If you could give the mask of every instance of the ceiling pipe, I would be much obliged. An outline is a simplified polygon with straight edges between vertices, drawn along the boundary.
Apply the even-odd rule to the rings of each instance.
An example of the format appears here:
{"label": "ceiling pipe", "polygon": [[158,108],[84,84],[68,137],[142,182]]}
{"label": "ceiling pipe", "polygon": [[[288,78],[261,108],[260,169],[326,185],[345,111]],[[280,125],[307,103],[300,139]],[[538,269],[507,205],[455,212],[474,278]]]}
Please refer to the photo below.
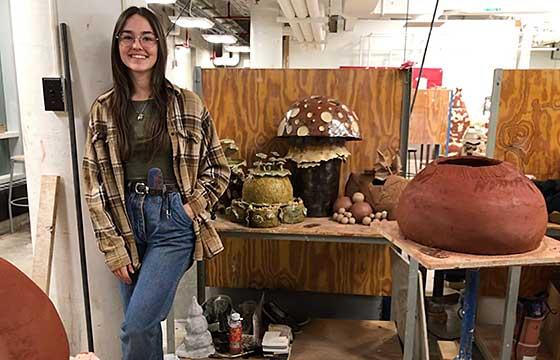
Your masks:
{"label": "ceiling pipe", "polygon": [[[323,51],[325,48],[325,44],[323,44],[326,36],[323,25],[318,23],[311,23],[311,27],[313,35],[315,42],[319,43],[320,50]],[[309,12],[309,14],[312,18],[316,18],[324,16],[324,7],[322,10],[318,0],[306,0],[307,7]]]}
{"label": "ceiling pipe", "polygon": [[[309,15],[307,7],[305,0],[291,0],[292,5],[298,18],[307,18]],[[300,24],[303,34],[304,38],[306,42],[313,42],[314,40],[312,29],[310,24],[306,23],[302,23]]]}
{"label": "ceiling pipe", "polygon": [[[228,19],[220,18],[221,14],[206,0],[192,0],[193,2],[192,13],[201,13],[203,16],[212,20],[213,19],[215,24],[215,28],[216,28],[224,33],[228,33],[233,35],[238,38],[238,41],[242,44],[247,44],[247,41],[240,36],[239,33],[246,33],[246,31],[238,24],[234,21]],[[187,0],[183,0],[181,3],[177,2],[175,6],[181,8],[186,5],[182,3]],[[189,4],[187,9],[191,9]]]}
{"label": "ceiling pipe", "polygon": [[224,67],[233,67],[237,66],[240,62],[240,54],[238,53],[233,53],[223,52],[223,53],[222,57],[217,57],[212,59],[212,63],[217,67],[223,66]]}
{"label": "ceiling pipe", "polygon": [[300,42],[304,42],[304,37],[301,28],[299,24],[291,20],[297,17],[292,6],[290,0],[277,0],[278,3],[285,17],[289,20],[289,24],[292,30],[292,34],[296,40]]}

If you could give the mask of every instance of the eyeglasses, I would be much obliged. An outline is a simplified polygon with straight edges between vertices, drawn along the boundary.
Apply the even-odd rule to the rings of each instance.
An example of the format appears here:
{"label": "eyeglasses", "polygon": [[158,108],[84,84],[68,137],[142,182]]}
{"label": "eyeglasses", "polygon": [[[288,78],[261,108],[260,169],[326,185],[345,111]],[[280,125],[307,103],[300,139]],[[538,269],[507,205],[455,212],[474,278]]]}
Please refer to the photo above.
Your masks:
{"label": "eyeglasses", "polygon": [[142,47],[146,48],[150,48],[154,47],[159,39],[153,34],[147,33],[136,36],[132,35],[132,33],[124,32],[116,36],[120,44],[124,46],[129,47],[133,45],[136,39],[138,39]]}

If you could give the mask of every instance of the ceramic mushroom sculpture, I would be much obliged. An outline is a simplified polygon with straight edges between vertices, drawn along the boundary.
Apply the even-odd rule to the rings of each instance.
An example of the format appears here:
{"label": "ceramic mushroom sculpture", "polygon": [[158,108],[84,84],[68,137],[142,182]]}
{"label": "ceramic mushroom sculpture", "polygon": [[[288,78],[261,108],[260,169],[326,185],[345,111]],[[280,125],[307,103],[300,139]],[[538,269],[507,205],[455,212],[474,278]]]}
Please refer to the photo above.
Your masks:
{"label": "ceramic mushroom sculpture", "polygon": [[226,190],[222,195],[212,211],[216,212],[224,213],[225,209],[230,206],[233,200],[241,198],[243,183],[245,179],[245,172],[246,162],[239,155],[239,149],[234,140],[230,139],[222,139],[220,142],[223,150],[228,162],[228,165],[231,171],[230,181]]}
{"label": "ceramic mushroom sculpture", "polygon": [[281,223],[296,223],[304,221],[306,210],[301,199],[293,198],[293,189],[289,177],[290,171],[284,168],[286,160],[273,152],[270,157],[263,153],[256,154],[257,160],[253,164],[253,168],[249,169],[242,188],[242,198],[231,202],[231,206],[226,209],[226,217],[232,221],[245,224],[251,227],[267,228],[277,226]]}
{"label": "ceramic mushroom sculpture", "polygon": [[338,193],[341,162],[348,158],[350,154],[345,145],[345,141],[352,140],[360,140],[360,131],[357,114],[346,105],[335,99],[322,96],[311,96],[295,103],[290,106],[282,118],[278,127],[278,137],[290,138],[290,147],[286,158],[294,162],[296,166],[292,177],[295,195],[302,198],[308,210],[308,216],[317,217],[328,216]]}

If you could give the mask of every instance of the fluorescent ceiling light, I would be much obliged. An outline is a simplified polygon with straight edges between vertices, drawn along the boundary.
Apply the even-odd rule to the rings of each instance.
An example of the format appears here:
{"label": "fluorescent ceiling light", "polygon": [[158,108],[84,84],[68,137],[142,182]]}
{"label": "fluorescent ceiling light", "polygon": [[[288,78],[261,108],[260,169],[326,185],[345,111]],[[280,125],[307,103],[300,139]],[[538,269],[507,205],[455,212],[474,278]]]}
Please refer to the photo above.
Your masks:
{"label": "fluorescent ceiling light", "polygon": [[231,45],[228,45],[224,46],[224,51],[229,52],[246,53],[250,53],[250,47],[248,46],[239,46]]}
{"label": "fluorescent ceiling light", "polygon": [[146,0],[146,4],[173,4],[177,1],[175,0]]}
{"label": "fluorescent ceiling light", "polygon": [[210,20],[206,18],[200,17],[193,17],[183,16],[179,17],[173,16],[169,16],[170,21],[174,23],[178,26],[184,28],[190,28],[209,29],[213,27],[214,23]]}
{"label": "fluorescent ceiling light", "polygon": [[211,43],[233,44],[237,43],[237,38],[232,35],[209,34],[202,34],[203,38],[207,41]]}

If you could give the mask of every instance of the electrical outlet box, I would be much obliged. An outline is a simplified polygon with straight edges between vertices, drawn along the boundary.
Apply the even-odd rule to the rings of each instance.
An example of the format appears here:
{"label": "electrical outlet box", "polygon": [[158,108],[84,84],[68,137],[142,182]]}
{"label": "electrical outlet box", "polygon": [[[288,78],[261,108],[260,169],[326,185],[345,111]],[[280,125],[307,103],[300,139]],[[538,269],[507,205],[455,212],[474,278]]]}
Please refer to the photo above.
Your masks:
{"label": "electrical outlet box", "polygon": [[553,44],[555,50],[551,51],[551,59],[554,60],[560,60],[560,42],[557,42]]}
{"label": "electrical outlet box", "polygon": [[61,78],[42,78],[43,89],[44,103],[45,111],[65,111],[65,106],[63,88],[63,82]]}

